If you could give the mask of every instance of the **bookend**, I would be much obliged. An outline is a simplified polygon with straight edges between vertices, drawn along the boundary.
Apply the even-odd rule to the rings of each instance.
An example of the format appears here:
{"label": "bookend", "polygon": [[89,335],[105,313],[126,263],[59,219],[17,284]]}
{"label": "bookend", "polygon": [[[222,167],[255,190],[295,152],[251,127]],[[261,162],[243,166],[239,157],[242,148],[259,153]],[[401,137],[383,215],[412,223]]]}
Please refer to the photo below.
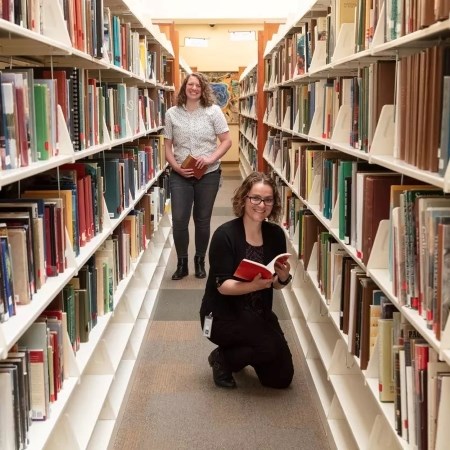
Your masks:
{"label": "bookend", "polygon": [[282,168],[281,165],[281,150],[277,153],[275,161],[273,161],[273,165],[275,169],[277,169],[280,173]]}
{"label": "bookend", "polygon": [[50,439],[47,443],[46,448],[53,449],[63,448],[66,450],[81,450],[81,446],[79,445],[76,433],[72,427],[70,418],[68,414],[63,414],[58,422],[58,426],[56,427],[54,431],[51,435]]}
{"label": "bookend", "polygon": [[0,358],[2,359],[6,359],[7,357],[8,352],[6,340],[0,328]]}
{"label": "bookend", "polygon": [[306,317],[306,313],[309,309],[310,305],[315,297],[315,289],[312,285],[311,281],[309,280],[309,276],[303,268],[303,265],[300,261],[293,273],[293,278],[291,282],[292,290],[296,295],[300,306],[301,307],[305,317]]}
{"label": "bookend", "polygon": [[327,307],[322,303],[326,300],[323,297],[321,302],[313,302],[310,307],[306,318],[307,322],[314,323],[329,323],[329,316]]}
{"label": "bookend", "polygon": [[337,197],[332,213],[331,219],[329,224],[329,228],[335,232],[337,236],[339,233],[339,219],[340,221],[339,214],[339,194],[338,192]]}
{"label": "bookend", "polygon": [[317,206],[317,209],[320,202],[320,193],[321,179],[320,175],[315,175],[313,181],[310,192],[308,194],[307,199],[309,204],[312,205]]}
{"label": "bookend", "polygon": [[315,242],[308,262],[308,267],[306,267],[306,271],[309,277],[313,280],[317,280],[317,255],[318,251],[317,246],[318,248],[317,242]]}
{"label": "bookend", "polygon": [[318,360],[320,359],[320,355],[316,345],[309,345],[305,351],[305,358],[307,361],[310,360]]}
{"label": "bookend", "polygon": [[441,353],[440,358],[446,361],[450,364],[450,320],[447,320],[446,325],[441,336],[441,349]]}
{"label": "bookend", "polygon": [[131,128],[130,122],[129,119],[128,109],[126,106],[125,111],[125,118],[126,132],[124,137],[128,140],[134,135],[134,132]]}
{"label": "bookend", "polygon": [[322,134],[323,118],[324,114],[323,105],[323,96],[319,94],[318,97],[318,103],[316,103],[316,107],[314,113],[311,123],[309,132],[309,136],[313,139],[321,139]]}
{"label": "bookend", "polygon": [[342,339],[336,340],[336,342],[329,367],[328,368],[328,375],[347,375],[351,374],[360,375],[360,370],[353,357],[348,351],[346,344]]}
{"label": "bookend", "polygon": [[340,107],[336,120],[331,139],[331,142],[335,144],[340,144],[345,146],[349,146],[349,140],[351,125],[352,114],[352,110],[351,105],[345,104]]}
{"label": "bookend", "polygon": [[374,34],[371,45],[373,47],[380,46],[378,45],[384,44],[385,28],[385,5],[383,1],[379,15],[378,21]]}
{"label": "bookend", "polygon": [[115,371],[111,358],[108,351],[107,346],[105,339],[101,339],[98,344],[94,354],[90,360],[85,370],[85,374],[90,375],[114,375]]}
{"label": "bookend", "polygon": [[329,303],[329,311],[331,312],[335,312],[339,313],[340,311],[341,291],[341,287],[342,279],[341,275],[338,275],[336,279],[334,287]]}
{"label": "bookend", "polygon": [[342,59],[354,54],[354,45],[355,27],[355,23],[342,23],[336,42],[335,50],[331,59],[332,62]]}
{"label": "bookend", "polygon": [[57,108],[58,132],[58,155],[61,156],[65,155],[71,156],[70,163],[75,154],[72,141],[69,134],[63,112],[61,107],[58,103]]}
{"label": "bookend", "polygon": [[380,221],[374,242],[367,265],[368,271],[376,269],[388,269],[389,265],[389,242],[390,222],[389,218],[384,220]]}
{"label": "bookend", "polygon": [[375,419],[374,424],[372,428],[369,436],[369,440],[367,450],[374,450],[392,448],[396,448],[398,443],[396,438],[390,430],[389,424],[387,422],[386,418],[380,414],[378,414]]}
{"label": "bookend", "polygon": [[376,162],[374,158],[373,162],[371,156],[385,155],[392,156],[394,150],[395,128],[394,116],[395,118],[395,105],[384,105],[381,111],[378,123],[377,124],[373,138],[372,145],[369,154],[369,162],[371,163]]}
{"label": "bookend", "polygon": [[111,220],[106,203],[104,195],[102,196],[103,208],[103,233],[107,232],[106,233],[110,232],[113,228],[112,220]]}
{"label": "bookend", "polygon": [[295,226],[295,230],[291,240],[292,246],[294,250],[294,254],[299,255],[300,251],[299,242],[299,220],[297,220]]}
{"label": "bookend", "polygon": [[138,125],[140,134],[141,133],[147,133],[151,132],[151,129],[147,129],[145,126],[142,115],[139,115],[139,123]]}
{"label": "bookend", "polygon": [[125,294],[121,301],[114,310],[114,315],[112,321],[114,323],[134,323],[137,317],[142,299],[144,298],[136,295],[136,292],[132,292],[133,300],[131,301],[128,296],[128,294]]}
{"label": "bookend", "polygon": [[69,336],[67,330],[63,335],[64,359],[64,372],[68,374],[69,377],[73,377],[78,378],[78,383],[81,375],[77,362],[76,357],[71,344]]}
{"label": "bookend", "polygon": [[111,145],[111,137],[108,129],[106,123],[105,118],[104,116],[101,120],[101,124],[103,131],[103,142],[102,144],[107,146],[109,149]]}
{"label": "bookend", "polygon": [[308,72],[308,73],[312,73],[319,69],[323,68],[326,64],[326,47],[327,42],[324,40],[318,40],[315,44],[315,48],[312,57]]}
{"label": "bookend", "polygon": [[277,126],[276,119],[276,109],[273,105],[272,108],[270,110],[268,118],[268,124],[272,126]]}
{"label": "bookend", "polygon": [[441,399],[439,404],[437,426],[436,433],[435,450],[444,450],[448,445],[448,425],[450,417],[450,377],[443,377],[442,381],[441,390]]}
{"label": "bookend", "polygon": [[444,184],[443,188],[444,192],[450,192],[450,163],[449,163],[445,172],[444,177]]}
{"label": "bookend", "polygon": [[108,393],[108,395],[106,399],[105,400],[98,418],[100,420],[114,420],[116,419],[118,415],[118,411],[115,411],[113,404],[113,402],[110,398],[110,393]]}
{"label": "bookend", "polygon": [[[41,19],[43,24],[43,35],[58,42],[63,44],[71,49],[72,45],[67,27],[65,23],[64,17],[60,2],[56,0],[49,0],[42,3]],[[56,52],[57,48],[55,48]]]}
{"label": "bookend", "polygon": [[148,289],[142,306],[138,316],[138,320],[143,319],[148,320],[152,317],[156,300],[158,294],[158,290],[156,289]]}
{"label": "bookend", "polygon": [[70,237],[69,236],[67,228],[65,226],[65,241],[66,245],[65,250],[65,257],[67,261],[67,266],[76,269],[78,266],[76,259],[76,256],[72,246]]}
{"label": "bookend", "polygon": [[377,384],[378,384],[379,372],[379,341],[377,336],[375,343],[375,345],[370,356],[368,363],[367,368],[365,372],[366,374],[366,378],[372,378],[377,380]]}
{"label": "bookend", "polygon": [[270,160],[271,150],[269,142],[269,139],[267,139],[264,148],[263,153],[263,157],[268,160]]}
{"label": "bookend", "polygon": [[283,131],[290,133],[291,131],[290,124],[291,106],[287,106],[285,115],[283,121],[282,127]]}
{"label": "bookend", "polygon": [[334,420],[345,420],[344,412],[340,403],[339,400],[336,395],[333,395],[333,398],[330,405],[327,415],[328,418]]}

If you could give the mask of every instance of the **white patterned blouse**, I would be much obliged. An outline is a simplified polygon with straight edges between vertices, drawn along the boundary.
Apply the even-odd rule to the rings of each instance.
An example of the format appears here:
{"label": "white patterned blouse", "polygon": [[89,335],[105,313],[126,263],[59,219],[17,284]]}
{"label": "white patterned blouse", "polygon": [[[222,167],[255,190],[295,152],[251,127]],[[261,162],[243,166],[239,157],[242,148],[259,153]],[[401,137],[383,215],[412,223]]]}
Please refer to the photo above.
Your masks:
{"label": "white patterned blouse", "polygon": [[[211,155],[217,148],[217,136],[230,130],[222,111],[218,105],[213,105],[209,107],[202,107],[190,112],[185,107],[173,106],[166,111],[164,133],[165,138],[172,140],[174,156],[178,164],[182,163],[186,157],[190,154],[196,157]],[[206,174],[214,171],[220,166],[220,159],[207,168]]]}

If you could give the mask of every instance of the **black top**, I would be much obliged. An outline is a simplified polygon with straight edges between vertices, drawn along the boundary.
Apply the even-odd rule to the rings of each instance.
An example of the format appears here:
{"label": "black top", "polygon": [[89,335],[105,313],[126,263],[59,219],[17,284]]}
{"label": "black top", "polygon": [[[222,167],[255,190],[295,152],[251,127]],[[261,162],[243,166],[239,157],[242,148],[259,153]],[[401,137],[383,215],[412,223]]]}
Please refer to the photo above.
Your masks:
{"label": "black top", "polygon": [[[242,218],[237,218],[219,226],[212,236],[209,251],[209,259],[210,269],[200,311],[201,317],[210,314],[217,318],[232,319],[237,317],[239,311],[242,307],[242,303],[246,301],[247,295],[239,295],[233,296],[220,294],[217,287],[228,279],[234,279],[233,275],[240,261],[245,258],[248,245],[245,239],[245,230]],[[262,225],[263,249],[263,263],[267,264],[280,253],[286,252],[286,238],[283,230],[279,225],[265,221]],[[261,290],[261,299],[260,304],[267,310],[272,310],[273,288]]]}

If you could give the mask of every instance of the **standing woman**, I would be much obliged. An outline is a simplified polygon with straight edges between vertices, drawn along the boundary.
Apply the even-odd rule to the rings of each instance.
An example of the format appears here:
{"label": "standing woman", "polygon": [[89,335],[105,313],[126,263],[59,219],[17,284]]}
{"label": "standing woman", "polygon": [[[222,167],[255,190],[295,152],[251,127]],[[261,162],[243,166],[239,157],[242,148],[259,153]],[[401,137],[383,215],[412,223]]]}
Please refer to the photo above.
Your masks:
{"label": "standing woman", "polygon": [[[206,277],[205,266],[205,258],[210,236],[210,224],[213,207],[221,178],[220,159],[232,145],[227,121],[219,106],[215,104],[213,91],[206,77],[200,73],[191,73],[183,82],[177,97],[177,105],[167,110],[165,117],[165,152],[166,160],[172,168],[169,179],[173,225],[173,236],[178,259],[177,268],[172,276],[172,280],[179,280],[188,275],[189,222],[192,210],[195,228],[195,254],[194,259],[195,277],[200,278]],[[181,168],[182,163],[190,154],[198,160],[196,166],[200,169],[206,167],[206,173],[199,179],[194,177],[192,168]]]}
{"label": "standing woman", "polygon": [[273,279],[262,279],[260,273],[251,281],[241,281],[235,278],[233,274],[243,257],[266,265],[278,255],[286,252],[286,238],[283,230],[277,223],[281,209],[280,197],[274,181],[263,173],[254,172],[247,177],[236,191],[233,198],[233,211],[237,218],[225,223],[217,228],[212,237],[209,252],[210,269],[200,311],[201,322],[205,335],[218,347],[209,354],[208,361],[212,368],[214,381],[219,387],[232,388],[237,387],[232,373],[239,371],[248,365],[253,367],[261,383],[266,386],[276,388],[285,388],[290,385],[294,371],[291,353],[275,313],[272,311],[273,289],[282,289],[290,283],[291,279],[289,262],[276,263]]}

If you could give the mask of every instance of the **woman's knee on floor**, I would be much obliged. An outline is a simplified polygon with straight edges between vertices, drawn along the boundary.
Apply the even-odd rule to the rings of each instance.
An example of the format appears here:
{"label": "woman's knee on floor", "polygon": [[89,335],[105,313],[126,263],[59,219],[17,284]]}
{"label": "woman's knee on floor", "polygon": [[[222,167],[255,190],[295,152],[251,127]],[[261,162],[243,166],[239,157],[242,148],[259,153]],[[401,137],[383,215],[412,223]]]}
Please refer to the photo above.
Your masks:
{"label": "woman's knee on floor", "polygon": [[273,388],[282,389],[288,388],[292,381],[294,373],[293,361],[290,352],[283,351],[279,353],[277,358],[272,361],[271,363],[255,368],[260,381],[262,385]]}
{"label": "woman's knee on floor", "polygon": [[260,376],[260,380],[261,384],[267,387],[278,389],[285,389],[289,387],[292,381],[294,373],[292,365],[290,368],[281,369],[276,373],[272,373],[270,377],[266,377]]}

